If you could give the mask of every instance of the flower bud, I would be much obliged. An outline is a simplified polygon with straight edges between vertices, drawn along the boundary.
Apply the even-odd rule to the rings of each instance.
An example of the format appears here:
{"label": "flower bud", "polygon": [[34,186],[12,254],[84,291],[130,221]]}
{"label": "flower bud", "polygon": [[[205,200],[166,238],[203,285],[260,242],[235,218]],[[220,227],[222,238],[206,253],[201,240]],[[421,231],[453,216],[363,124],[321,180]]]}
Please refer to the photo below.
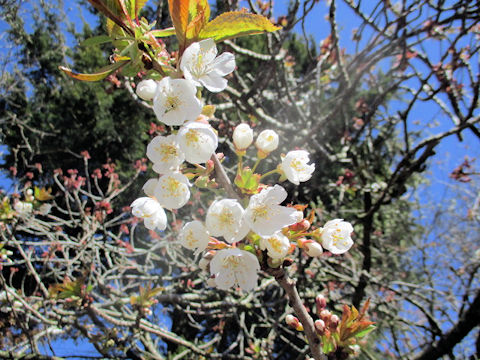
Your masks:
{"label": "flower bud", "polygon": [[288,314],[285,319],[286,323],[292,328],[298,331],[303,331],[303,326],[298,319],[294,316],[290,314]]}
{"label": "flower bud", "polygon": [[326,308],[327,302],[327,300],[324,295],[320,294],[315,298],[315,300],[317,308],[317,313],[319,313]]}
{"label": "flower bud", "polygon": [[321,245],[314,241],[310,241],[312,242],[307,242],[304,246],[307,254],[312,257],[318,257],[322,255],[323,253],[323,249]]}
{"label": "flower bud", "polygon": [[315,329],[318,335],[322,336],[323,334],[324,336],[325,328],[325,322],[322,320],[316,320],[314,323]]}
{"label": "flower bud", "polygon": [[277,149],[277,148],[279,144],[279,139],[278,135],[275,131],[271,130],[264,130],[259,134],[255,143],[256,146],[259,151],[265,153],[263,154],[268,154]]}
{"label": "flower bud", "polygon": [[325,309],[321,311],[320,311],[319,315],[322,320],[326,322],[329,322],[332,315],[330,311]]}
{"label": "flower bud", "polygon": [[253,131],[249,125],[245,123],[243,123],[238,125],[235,129],[233,133],[233,140],[236,150],[240,151],[244,151],[246,149],[252,144],[253,140]]}
{"label": "flower bud", "polygon": [[337,315],[333,315],[330,317],[329,326],[333,331],[334,328],[335,330],[338,325],[340,321],[339,317]]}
{"label": "flower bud", "polygon": [[155,95],[157,87],[157,82],[151,79],[146,79],[148,80],[143,80],[138,83],[136,87],[136,94],[142,99],[148,101],[153,99]]}

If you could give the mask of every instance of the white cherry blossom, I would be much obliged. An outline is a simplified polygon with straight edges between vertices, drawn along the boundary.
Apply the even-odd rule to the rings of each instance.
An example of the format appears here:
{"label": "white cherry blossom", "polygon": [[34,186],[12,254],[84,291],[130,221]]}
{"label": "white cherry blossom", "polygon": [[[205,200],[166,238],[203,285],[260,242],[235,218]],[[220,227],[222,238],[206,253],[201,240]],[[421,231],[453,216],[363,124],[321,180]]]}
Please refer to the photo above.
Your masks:
{"label": "white cherry blossom", "polygon": [[170,171],[178,170],[178,168],[183,162],[185,158],[183,153],[180,149],[178,144],[176,135],[170,135],[168,136],[156,136],[148,145],[146,155],[153,163],[153,170],[159,174],[163,174]]}
{"label": "white cherry blossom", "polygon": [[172,79],[169,77],[164,77],[158,84],[153,102],[153,108],[158,120],[170,126],[180,126],[188,120],[195,120],[201,114],[202,108],[201,102],[196,96],[196,87],[191,81],[183,79]]}
{"label": "white cherry blossom", "polygon": [[209,241],[209,235],[204,225],[200,221],[196,220],[195,221],[189,222],[185,224],[179,234],[179,240],[180,244],[186,248],[193,250],[197,249],[195,253],[199,253],[206,249],[208,245]]}
{"label": "white cherry blossom", "polygon": [[245,218],[247,223],[253,231],[262,236],[270,236],[285,227],[296,223],[299,217],[298,211],[296,209],[279,205],[282,202],[287,198],[287,192],[281,185],[275,185],[274,187],[270,187],[261,191],[260,193],[252,196],[245,212]]}
{"label": "white cherry blossom", "polygon": [[245,123],[244,123],[237,125],[234,130],[232,138],[236,149],[242,151],[246,149],[252,144],[253,140],[253,131],[249,125]]}
{"label": "white cherry blossom", "polygon": [[202,85],[212,92],[219,92],[224,90],[227,86],[227,80],[222,77],[234,71],[236,65],[233,53],[226,52],[217,57],[217,49],[213,39],[206,39],[192,44],[184,51],[180,64],[180,67],[186,79],[193,81],[197,85]]}
{"label": "white cherry blossom", "polygon": [[333,219],[335,220],[328,221],[322,229],[321,240],[323,248],[324,248],[334,254],[342,254],[349,250],[353,244],[353,240],[351,238],[351,234],[354,230],[351,224],[348,222],[343,221],[343,219]]}
{"label": "white cherry blossom", "polygon": [[282,259],[288,254],[290,247],[290,242],[288,238],[280,232],[277,232],[271,236],[267,237],[262,237],[260,240],[260,249],[268,251],[268,256],[274,259]]}
{"label": "white cherry blossom", "polygon": [[177,209],[183,207],[188,201],[190,197],[190,194],[188,178],[183,174],[175,172],[171,172],[163,175],[159,179],[154,191],[154,195],[162,206],[168,209]]}
{"label": "white cherry blossom", "polygon": [[157,83],[156,81],[151,79],[146,79],[148,80],[143,80],[138,83],[136,87],[136,94],[142,99],[148,101],[153,100],[154,96],[155,96],[157,87]]}
{"label": "white cherry blossom", "polygon": [[289,181],[296,185],[300,185],[298,183],[307,181],[311,178],[313,173],[315,169],[315,164],[308,164],[309,160],[309,153],[304,150],[296,150],[288,152],[282,160],[281,167],[286,176]]}
{"label": "white cherry blossom", "polygon": [[218,138],[212,127],[210,125],[193,121],[182,126],[177,135],[177,140],[181,150],[184,154],[186,161],[193,164],[198,164],[207,162],[214,153],[218,145]]}
{"label": "white cherry blossom", "polygon": [[246,291],[252,290],[256,286],[258,277],[257,271],[261,269],[257,257],[251,253],[237,248],[219,250],[210,262],[210,273],[214,276],[216,287],[226,290],[236,285]]}
{"label": "white cherry blossom", "polygon": [[157,229],[161,230],[165,230],[167,223],[167,218],[164,210],[157,200],[149,197],[142,197],[137,199],[130,205],[132,208],[132,214],[137,217],[143,218],[145,227],[150,230],[154,230]]}
{"label": "white cherry blossom", "polygon": [[279,139],[278,135],[275,131],[271,130],[264,130],[259,134],[255,143],[257,149],[267,154],[277,149],[277,148],[279,144]]}
{"label": "white cherry blossom", "polygon": [[237,200],[231,199],[223,199],[221,200],[217,200],[212,203],[207,211],[206,220],[206,226],[209,232],[213,236],[223,236],[227,242],[231,243],[239,241],[243,239],[247,235],[250,230],[244,219],[244,210]]}

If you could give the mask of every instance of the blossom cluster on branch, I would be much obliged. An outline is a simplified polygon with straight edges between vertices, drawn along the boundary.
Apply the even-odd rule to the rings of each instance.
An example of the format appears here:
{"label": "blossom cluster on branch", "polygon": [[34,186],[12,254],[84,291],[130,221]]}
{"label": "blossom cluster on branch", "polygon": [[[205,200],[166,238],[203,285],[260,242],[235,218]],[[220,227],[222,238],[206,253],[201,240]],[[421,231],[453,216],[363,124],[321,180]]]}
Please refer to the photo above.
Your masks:
{"label": "blossom cluster on branch", "polygon": [[[235,181],[237,198],[219,197],[218,185],[230,186],[230,180],[218,178],[213,169],[221,165],[221,156],[215,153],[218,145],[217,131],[209,124],[208,106],[203,106],[202,100],[198,95],[202,87],[213,92],[220,92],[228,86],[225,77],[235,70],[235,59],[232,53],[226,52],[217,57],[217,49],[213,39],[205,39],[186,48],[179,60],[179,71],[175,73],[176,78],[167,75],[160,80],[144,79],[136,87],[137,95],[145,101],[152,101],[157,120],[167,126],[167,134],[154,137],[148,145],[146,154],[153,164],[153,169],[160,177],[148,180],[143,189],[147,196],[139,198],[132,203],[132,214],[144,219],[145,228],[163,230],[167,227],[167,217],[164,209],[175,210],[185,206],[190,198],[192,186],[211,188],[218,195],[208,208],[204,221],[196,219],[185,224],[178,234],[179,244],[198,253],[206,251],[202,267],[211,269],[209,285],[224,289],[238,286],[246,291],[253,289],[257,283],[258,272],[262,263],[275,268],[281,267],[285,258],[294,252],[295,245],[304,249],[308,256],[320,256],[324,249],[334,254],[342,254],[349,250],[353,243],[351,236],[354,227],[340,218],[327,222],[323,228],[312,228],[313,211],[308,219],[304,219],[304,207],[300,205],[282,205],[288,194],[280,184],[268,185],[261,183],[265,177],[275,174],[280,175],[279,181],[287,180],[297,185],[310,179],[315,169],[315,164],[310,164],[309,153],[304,150],[293,150],[284,155],[276,168],[263,174],[255,173],[260,162],[277,149],[280,139],[275,131],[266,129],[259,133],[255,141],[257,161],[252,168],[245,165],[243,159],[254,140],[254,130],[246,123],[239,124],[234,130],[232,138],[238,161]],[[216,165],[212,156],[217,158]]]}

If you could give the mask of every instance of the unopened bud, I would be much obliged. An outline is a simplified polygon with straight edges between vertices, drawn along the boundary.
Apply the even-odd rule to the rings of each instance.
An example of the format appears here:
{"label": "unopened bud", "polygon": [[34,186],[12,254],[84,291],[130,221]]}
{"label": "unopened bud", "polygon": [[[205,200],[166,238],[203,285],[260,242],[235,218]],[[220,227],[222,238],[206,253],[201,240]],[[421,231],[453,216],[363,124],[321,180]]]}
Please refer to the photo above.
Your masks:
{"label": "unopened bud", "polygon": [[323,294],[319,294],[315,299],[316,304],[317,308],[317,312],[318,314],[323,310],[325,309],[327,304],[327,300]]}
{"label": "unopened bud", "polygon": [[315,329],[318,335],[324,335],[325,329],[325,322],[322,320],[316,320],[314,323]]}
{"label": "unopened bud", "polygon": [[[305,231],[309,229],[311,225],[309,221],[306,219],[304,219],[290,226],[289,229],[293,231]],[[297,212],[300,213],[302,212]]]}
{"label": "unopened bud", "polygon": [[298,319],[294,316],[290,314],[288,314],[285,319],[286,323],[292,328],[298,331],[303,331],[303,326]]}
{"label": "unopened bud", "polygon": [[268,154],[277,149],[277,148],[279,144],[279,139],[278,135],[275,131],[271,130],[264,130],[259,134],[255,143],[256,146],[259,151],[265,154]]}
{"label": "unopened bud", "polygon": [[320,311],[319,315],[321,319],[325,321],[325,322],[329,322],[332,315],[330,311],[325,309],[321,311]]}
{"label": "unopened bud", "polygon": [[335,330],[338,325],[340,321],[339,317],[337,315],[333,315],[330,317],[329,326],[333,331],[334,328]]}
{"label": "unopened bud", "polygon": [[233,140],[235,147],[238,151],[243,151],[249,147],[252,144],[253,140],[253,131],[249,125],[245,123],[243,123],[238,125],[235,129],[233,133]]}
{"label": "unopened bud", "polygon": [[136,93],[141,99],[146,100],[148,101],[153,99],[155,95],[157,87],[157,82],[151,79],[146,79],[148,80],[143,80],[138,83],[136,87]]}
{"label": "unopened bud", "polygon": [[322,255],[323,253],[323,249],[321,245],[314,241],[311,241],[305,244],[305,249],[307,254],[312,257],[318,257]]}

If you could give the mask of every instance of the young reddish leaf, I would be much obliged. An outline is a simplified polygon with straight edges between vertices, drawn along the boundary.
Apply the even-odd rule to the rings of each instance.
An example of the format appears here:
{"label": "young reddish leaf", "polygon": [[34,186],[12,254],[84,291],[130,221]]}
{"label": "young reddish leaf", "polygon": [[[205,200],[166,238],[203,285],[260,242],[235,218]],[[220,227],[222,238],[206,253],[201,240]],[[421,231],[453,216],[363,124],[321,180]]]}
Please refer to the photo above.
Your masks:
{"label": "young reddish leaf", "polygon": [[368,298],[367,301],[366,301],[361,309],[359,317],[359,319],[361,319],[365,316],[366,312],[368,309],[370,302],[370,298]]}
{"label": "young reddish leaf", "polygon": [[63,66],[59,66],[59,69],[71,77],[78,80],[85,81],[98,81],[103,79],[111,73],[127,64],[129,61],[129,60],[120,61],[109,65],[101,69],[94,73],[90,74],[84,74],[75,72],[70,69]]}
{"label": "young reddish leaf", "polygon": [[183,48],[185,43],[186,37],[186,32],[189,21],[189,14],[190,2],[193,0],[169,0],[169,10],[179,43],[181,49]]}
{"label": "young reddish leaf", "polygon": [[168,28],[160,30],[153,30],[148,33],[151,34],[156,37],[166,37],[171,36],[175,34],[175,28],[171,27],[172,28]]}
{"label": "young reddish leaf", "polygon": [[195,41],[197,39],[198,35],[202,29],[207,23],[210,17],[210,7],[207,0],[199,0],[195,1],[191,1],[189,8],[189,20],[187,28],[186,37],[187,41],[191,40]]}
{"label": "young reddish leaf", "polygon": [[238,12],[227,12],[220,15],[213,20],[206,24],[200,32],[199,37],[200,40],[209,38],[213,38],[217,42],[242,36],[258,34],[266,32],[272,32],[280,29],[280,27],[275,26],[266,18],[260,15],[246,13],[236,11]]}
{"label": "young reddish leaf", "polygon": [[[122,19],[118,8],[114,3],[116,1],[108,0],[106,5],[102,0],[88,0],[88,2],[109,19],[114,23],[124,30],[130,35],[134,36],[133,30],[126,26]],[[107,21],[107,29],[108,27],[108,19]]]}

